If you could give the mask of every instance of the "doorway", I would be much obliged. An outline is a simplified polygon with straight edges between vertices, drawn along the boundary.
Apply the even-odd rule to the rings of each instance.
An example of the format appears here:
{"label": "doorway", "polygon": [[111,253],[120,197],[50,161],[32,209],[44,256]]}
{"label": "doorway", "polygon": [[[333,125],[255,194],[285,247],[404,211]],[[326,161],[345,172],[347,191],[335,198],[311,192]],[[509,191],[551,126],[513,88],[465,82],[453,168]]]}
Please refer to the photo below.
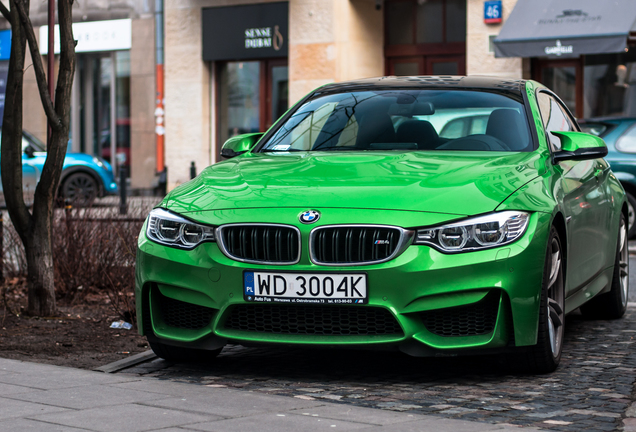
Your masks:
{"label": "doorway", "polygon": [[289,84],[287,59],[239,61],[219,63],[217,71],[217,99],[216,103],[217,133],[217,144],[216,148],[217,160],[220,160],[220,150],[224,142],[232,136],[248,133],[264,132],[281,116],[285,113],[288,107],[288,88]]}
{"label": "doorway", "polygon": [[118,166],[130,166],[130,51],[116,51],[115,52],[78,54],[77,59],[77,67],[73,87],[71,114],[71,129],[70,150],[89,154],[106,159],[116,171]]}
{"label": "doorway", "polygon": [[583,65],[581,59],[561,60],[553,60],[535,59],[533,65],[533,79],[540,82],[553,91],[559,96],[573,114],[578,118],[583,118]]}

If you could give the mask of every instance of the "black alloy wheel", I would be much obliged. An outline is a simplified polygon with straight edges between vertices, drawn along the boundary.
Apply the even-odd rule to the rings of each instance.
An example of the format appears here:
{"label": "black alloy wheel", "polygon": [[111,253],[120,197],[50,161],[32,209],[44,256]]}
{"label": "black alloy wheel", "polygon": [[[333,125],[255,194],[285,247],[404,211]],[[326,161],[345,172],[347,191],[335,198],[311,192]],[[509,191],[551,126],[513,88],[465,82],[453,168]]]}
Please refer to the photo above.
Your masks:
{"label": "black alloy wheel", "polygon": [[91,205],[97,197],[98,193],[98,186],[97,182],[90,174],[82,172],[77,172],[69,175],[63,182],[61,190],[61,196],[65,203],[77,206],[86,207]]}
{"label": "black alloy wheel", "polygon": [[565,300],[563,270],[564,266],[564,256],[560,237],[554,225],[550,232],[547,246],[541,290],[537,339],[536,345],[528,348],[521,347],[507,358],[511,369],[527,373],[551,373],[558,367],[561,357],[563,345],[565,321]]}
{"label": "black alloy wheel", "polygon": [[620,318],[625,314],[627,306],[629,290],[629,261],[628,238],[627,220],[624,214],[621,214],[617,244],[617,249],[615,258],[613,275],[610,290],[609,292],[598,295],[579,308],[584,316],[591,319],[616,319]]}

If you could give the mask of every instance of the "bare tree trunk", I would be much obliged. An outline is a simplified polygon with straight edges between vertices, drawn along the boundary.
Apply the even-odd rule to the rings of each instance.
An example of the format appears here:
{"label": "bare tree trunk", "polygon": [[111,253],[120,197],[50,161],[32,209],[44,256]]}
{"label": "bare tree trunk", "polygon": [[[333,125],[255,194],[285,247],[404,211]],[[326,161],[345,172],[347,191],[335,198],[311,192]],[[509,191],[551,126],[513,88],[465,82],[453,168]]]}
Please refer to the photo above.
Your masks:
{"label": "bare tree trunk", "polygon": [[[28,315],[49,316],[56,312],[51,234],[51,226],[55,199],[65,156],[69,134],[71,91],[75,65],[75,43],[72,33],[72,18],[71,9],[73,0],[58,0],[58,15],[60,31],[60,47],[59,68],[54,105],[47,91],[46,78],[32,24],[28,16],[29,0],[10,0],[10,11],[0,3],[0,11],[11,24],[13,38],[7,83],[2,140],[0,154],[0,166],[5,199],[10,217],[25,247],[27,261]],[[25,58],[26,40],[29,46],[41,100],[52,132],[42,173],[36,188],[32,214],[25,204],[22,189],[22,119],[23,75]]]}

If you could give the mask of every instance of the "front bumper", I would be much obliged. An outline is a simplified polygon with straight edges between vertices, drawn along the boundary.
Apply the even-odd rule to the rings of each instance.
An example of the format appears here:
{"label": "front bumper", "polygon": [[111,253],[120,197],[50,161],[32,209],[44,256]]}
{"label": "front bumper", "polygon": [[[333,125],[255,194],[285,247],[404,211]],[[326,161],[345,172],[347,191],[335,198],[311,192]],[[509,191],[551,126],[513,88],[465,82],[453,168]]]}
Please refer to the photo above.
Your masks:
{"label": "front bumper", "polygon": [[[456,254],[444,254],[428,246],[412,245],[391,261],[373,265],[339,267],[315,265],[309,259],[308,242],[310,230],[316,225],[297,225],[301,232],[302,244],[301,259],[298,264],[282,266],[247,264],[232,260],[223,254],[216,243],[203,243],[190,252],[163,246],[146,239],[144,226],[140,235],[137,257],[136,290],[137,310],[140,333],[163,343],[212,350],[228,342],[244,344],[292,344],[371,347],[402,350],[413,355],[451,354],[468,350],[495,349],[536,344],[539,300],[546,246],[551,219],[550,214],[532,213],[525,235],[514,243],[493,249]],[[348,306],[327,306],[334,308],[356,308],[352,316],[359,320],[360,308],[380,309],[399,325],[400,331],[380,334],[300,334],[278,328],[276,333],[264,328],[258,331],[226,326],[228,319],[240,309],[266,306],[243,301],[243,271],[256,270],[306,272],[366,272],[368,280],[368,304]],[[436,215],[413,212],[372,211],[349,210],[341,216],[323,217],[319,222],[325,225],[346,223],[354,219],[356,223],[388,224],[408,227],[431,225],[450,219],[448,215]],[[189,214],[193,219],[217,225],[232,222],[253,222],[254,210],[237,210]],[[278,223],[282,220],[297,220],[297,214],[306,209],[263,209],[258,212],[260,222]],[[191,316],[204,322],[199,325],[166,316],[166,301],[182,311],[183,317]],[[491,310],[492,325],[483,325],[485,311]],[[274,304],[267,307],[285,308],[289,305]],[[465,330],[467,325],[482,331]]]}

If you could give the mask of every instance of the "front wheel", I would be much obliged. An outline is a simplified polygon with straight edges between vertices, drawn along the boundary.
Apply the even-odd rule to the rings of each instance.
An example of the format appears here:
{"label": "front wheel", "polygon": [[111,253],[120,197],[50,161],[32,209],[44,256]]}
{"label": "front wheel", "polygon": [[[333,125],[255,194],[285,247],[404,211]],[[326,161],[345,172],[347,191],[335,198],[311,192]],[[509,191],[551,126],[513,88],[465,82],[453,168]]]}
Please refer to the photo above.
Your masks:
{"label": "front wheel", "polygon": [[621,214],[618,239],[613,274],[610,291],[604,294],[598,295],[579,308],[585,317],[593,319],[616,319],[620,318],[625,314],[627,306],[629,289],[629,262],[628,237],[628,227],[625,216]]}
{"label": "front wheel", "polygon": [[562,245],[556,227],[551,227],[546,254],[541,291],[537,339],[537,343],[528,349],[516,353],[509,358],[510,366],[515,369],[528,373],[548,373],[554,371],[558,366],[561,357],[564,335],[565,314],[564,308],[563,253]]}
{"label": "front wheel", "polygon": [[97,197],[99,191],[99,187],[97,182],[91,175],[84,172],[75,172],[77,173],[70,174],[64,181],[61,188],[61,197],[66,204],[71,204],[77,206],[86,207],[91,205]]}

